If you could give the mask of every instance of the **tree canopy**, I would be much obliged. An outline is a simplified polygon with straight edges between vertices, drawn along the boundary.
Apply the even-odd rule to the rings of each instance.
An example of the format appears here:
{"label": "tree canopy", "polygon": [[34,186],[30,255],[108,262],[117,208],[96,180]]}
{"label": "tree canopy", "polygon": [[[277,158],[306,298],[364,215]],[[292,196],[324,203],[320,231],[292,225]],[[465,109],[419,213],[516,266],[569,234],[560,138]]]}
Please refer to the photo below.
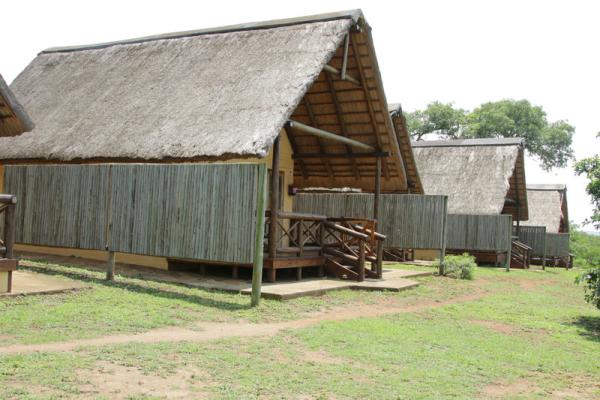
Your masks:
{"label": "tree canopy", "polygon": [[451,103],[432,102],[423,110],[417,110],[406,115],[408,129],[413,140],[422,140],[425,135],[433,134],[446,139],[509,137],[524,137],[525,147],[529,153],[537,157],[545,170],[549,170],[555,167],[565,167],[569,160],[573,158],[572,141],[575,128],[563,120],[549,122],[542,107],[533,105],[528,100],[503,100],[485,103],[471,111],[457,108]]}
{"label": "tree canopy", "polygon": [[[583,159],[579,161],[575,164],[575,173],[578,175],[584,175],[588,178],[588,183],[586,187],[586,191],[592,199],[593,210],[592,215],[586,222],[593,224],[596,229],[600,229],[600,155],[595,155],[595,156]],[[598,133],[597,137],[600,137],[600,133]]]}

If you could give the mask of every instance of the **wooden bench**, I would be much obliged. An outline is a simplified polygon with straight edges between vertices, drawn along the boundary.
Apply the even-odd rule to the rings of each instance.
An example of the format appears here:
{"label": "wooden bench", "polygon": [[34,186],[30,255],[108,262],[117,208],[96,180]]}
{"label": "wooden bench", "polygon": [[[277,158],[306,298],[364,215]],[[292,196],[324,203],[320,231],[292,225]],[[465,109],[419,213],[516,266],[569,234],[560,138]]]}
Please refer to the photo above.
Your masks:
{"label": "wooden bench", "polygon": [[18,260],[14,259],[0,258],[0,293],[10,293],[12,289],[12,272],[16,270],[18,265]]}

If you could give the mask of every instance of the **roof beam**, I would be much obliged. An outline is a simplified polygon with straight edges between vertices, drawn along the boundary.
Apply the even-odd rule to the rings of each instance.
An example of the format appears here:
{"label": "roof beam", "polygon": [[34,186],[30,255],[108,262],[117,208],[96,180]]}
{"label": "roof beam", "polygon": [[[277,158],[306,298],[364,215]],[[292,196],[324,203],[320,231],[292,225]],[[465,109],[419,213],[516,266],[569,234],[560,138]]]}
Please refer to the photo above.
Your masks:
{"label": "roof beam", "polygon": [[[329,74],[325,74],[326,81],[330,90],[332,100],[334,104],[336,115],[340,128],[340,130],[343,136],[348,136],[345,123],[343,117],[343,113],[337,97],[337,93],[334,85],[333,80]],[[352,158],[351,162],[353,171],[356,178],[360,178],[360,172],[354,160]],[[348,153],[353,153],[352,148],[346,146]]]}
{"label": "roof beam", "polygon": [[345,80],[359,86],[361,86],[361,82],[360,81],[344,72],[342,78],[342,71],[341,71],[336,68],[329,65],[325,65],[323,69],[327,72],[336,76],[343,80]]}
{"label": "roof beam", "polygon": [[381,158],[390,156],[388,152],[371,152],[349,153],[330,153],[321,152],[317,153],[305,153],[293,154],[292,157],[293,159],[314,158]]}
{"label": "roof beam", "polygon": [[348,54],[349,47],[350,33],[347,33],[345,37],[344,45],[344,49],[342,67],[340,77],[343,80],[345,80],[347,75],[346,72],[347,72],[347,68]]}
{"label": "roof beam", "polygon": [[342,143],[365,150],[373,152],[377,149],[369,145],[353,139],[326,131],[321,129],[316,128],[303,124],[299,122],[290,120],[287,125],[291,128],[307,134]]}
{"label": "roof beam", "polygon": [[[319,125],[313,111],[309,100],[305,94],[303,101],[304,101],[304,105],[307,111],[311,124],[317,128],[319,128]],[[325,165],[330,177],[334,178],[334,172],[328,159],[325,160]],[[317,141],[320,152],[324,152],[324,148],[320,138],[318,137],[314,137]]]}
{"label": "roof beam", "polygon": [[[365,96],[370,118],[373,128],[373,132],[377,141],[377,145],[381,151],[382,145],[377,122],[373,108],[371,95],[365,79],[364,68],[363,70],[362,62],[356,41],[357,40],[351,40],[351,42],[353,53],[358,70],[361,77],[362,81],[361,87]],[[383,173],[385,178],[389,179],[390,176],[389,169],[387,162],[383,164]],[[404,170],[405,183],[407,181],[406,174]]]}

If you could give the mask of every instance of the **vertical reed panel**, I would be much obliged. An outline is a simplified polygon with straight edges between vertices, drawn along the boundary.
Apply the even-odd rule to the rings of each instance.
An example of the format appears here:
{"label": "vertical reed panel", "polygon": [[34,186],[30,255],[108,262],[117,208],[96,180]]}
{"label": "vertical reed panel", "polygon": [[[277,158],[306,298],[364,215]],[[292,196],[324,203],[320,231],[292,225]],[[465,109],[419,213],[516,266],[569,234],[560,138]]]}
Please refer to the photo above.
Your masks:
{"label": "vertical reed panel", "polygon": [[[433,196],[401,194],[384,194],[380,196],[378,231],[386,235],[385,246],[390,247],[422,249],[442,249],[443,227],[443,218],[445,213],[444,196]],[[329,217],[372,218],[374,196],[372,194],[346,193],[338,193],[316,194],[303,193],[296,196],[294,200],[294,211],[301,212],[323,214]]]}
{"label": "vertical reed panel", "polygon": [[[166,165],[136,164],[114,164],[110,165],[72,165],[6,166],[5,171],[5,190],[18,196],[19,201],[16,218],[18,243],[60,247],[104,250],[108,243],[109,251],[220,262],[252,263],[254,249],[253,242],[255,234],[258,178],[259,166],[251,164],[188,164]],[[110,238],[106,238],[110,200],[112,229]],[[109,168],[112,176],[109,182]]]}
{"label": "vertical reed panel", "polygon": [[467,215],[449,214],[447,222],[447,248],[454,250],[498,251],[505,252],[510,248],[511,244],[512,226],[510,216],[504,215]]}
{"label": "vertical reed panel", "polygon": [[114,228],[108,247],[114,251],[179,258],[238,263],[252,263],[256,217],[258,178],[258,166],[251,164],[182,164],[178,165],[114,165],[112,172],[113,192],[112,209]]}
{"label": "vertical reed panel", "polygon": [[[531,247],[532,249],[532,255],[535,257],[540,257],[544,256],[545,252],[546,240],[546,227],[542,226],[525,226],[521,225],[519,229],[519,241]],[[513,235],[516,235],[517,233],[516,227],[513,227]]]}
{"label": "vertical reed panel", "polygon": [[17,195],[19,200],[17,211],[17,242],[37,245],[91,249],[104,249],[102,242],[106,243],[105,232],[106,222],[104,216],[107,207],[106,190],[108,166],[102,165],[89,165],[84,167],[73,165],[63,165],[59,166],[5,166],[6,191]]}
{"label": "vertical reed panel", "polygon": [[570,235],[567,233],[546,233],[546,256],[553,257],[562,257],[560,258],[568,257],[570,252]]}

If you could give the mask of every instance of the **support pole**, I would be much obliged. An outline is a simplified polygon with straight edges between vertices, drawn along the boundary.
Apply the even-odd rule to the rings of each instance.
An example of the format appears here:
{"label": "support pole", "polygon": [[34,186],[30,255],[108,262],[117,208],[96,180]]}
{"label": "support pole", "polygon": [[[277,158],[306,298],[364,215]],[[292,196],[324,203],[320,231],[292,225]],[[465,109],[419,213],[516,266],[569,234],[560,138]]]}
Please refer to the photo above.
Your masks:
{"label": "support pole", "polygon": [[[4,257],[7,259],[13,259],[14,255],[13,250],[15,239],[15,212],[16,196],[13,196],[10,202],[5,211],[4,238],[5,253]],[[9,294],[12,290],[12,275],[13,271],[8,271],[8,283],[7,290]]]}
{"label": "support pole", "polygon": [[366,252],[365,244],[365,240],[363,239],[359,239],[359,252],[357,272],[358,274],[358,280],[359,282],[363,282],[365,278],[365,250]]}
{"label": "support pole", "polygon": [[347,65],[348,57],[349,46],[350,34],[348,33],[345,38],[344,47],[343,59],[341,72],[339,77],[343,80],[347,79],[346,78]]}
{"label": "support pole", "polygon": [[440,254],[440,262],[438,274],[442,277],[445,273],[445,260],[447,237],[447,226],[448,204],[448,197],[444,195],[444,210],[442,220],[442,232]]}
{"label": "support pole", "polygon": [[509,229],[509,244],[507,254],[506,268],[506,272],[510,272],[512,252],[512,216],[511,218],[510,225],[511,229]]}
{"label": "support pole", "polygon": [[251,304],[252,307],[258,306],[260,301],[263,270],[264,242],[265,219],[266,203],[265,188],[266,190],[266,170],[265,166],[259,166],[257,198],[257,218],[255,238],[255,245],[253,263],[252,283]]}
{"label": "support pole", "polygon": [[106,279],[108,281],[114,281],[115,263],[115,252],[113,251],[109,251],[108,254],[107,262]]}
{"label": "support pole", "polygon": [[109,281],[114,281],[115,263],[115,252],[111,249],[112,221],[112,199],[111,195],[112,181],[112,164],[108,171],[108,186],[107,201],[108,205],[106,215],[106,219],[107,223],[105,232],[106,244],[105,248],[108,253],[107,261],[106,280]]}
{"label": "support pole", "polygon": [[8,205],[5,211],[4,239],[5,253],[5,259],[11,259],[14,257],[13,250],[15,239],[15,210],[16,196],[15,200]]}
{"label": "support pole", "polygon": [[376,168],[375,183],[374,204],[373,215],[373,219],[378,220],[379,210],[379,206],[381,190],[381,179],[382,159],[378,157],[376,160]]}
{"label": "support pole", "polygon": [[[341,76],[342,72],[339,70],[329,65],[325,65],[323,69],[325,71],[341,78]],[[348,81],[356,85],[360,86],[361,82],[357,79],[347,74],[346,73],[343,79],[343,80]]]}
{"label": "support pole", "polygon": [[376,255],[377,259],[376,264],[377,268],[377,278],[381,279],[383,275],[383,260],[384,246],[384,242],[378,239],[377,244],[377,250]]}
{"label": "support pole", "polygon": [[269,227],[268,250],[269,259],[274,260],[276,256],[277,240],[278,215],[279,207],[279,176],[280,154],[280,141],[279,136],[275,140],[272,149],[272,168],[271,173],[270,198],[269,205],[270,203],[270,220]]}

